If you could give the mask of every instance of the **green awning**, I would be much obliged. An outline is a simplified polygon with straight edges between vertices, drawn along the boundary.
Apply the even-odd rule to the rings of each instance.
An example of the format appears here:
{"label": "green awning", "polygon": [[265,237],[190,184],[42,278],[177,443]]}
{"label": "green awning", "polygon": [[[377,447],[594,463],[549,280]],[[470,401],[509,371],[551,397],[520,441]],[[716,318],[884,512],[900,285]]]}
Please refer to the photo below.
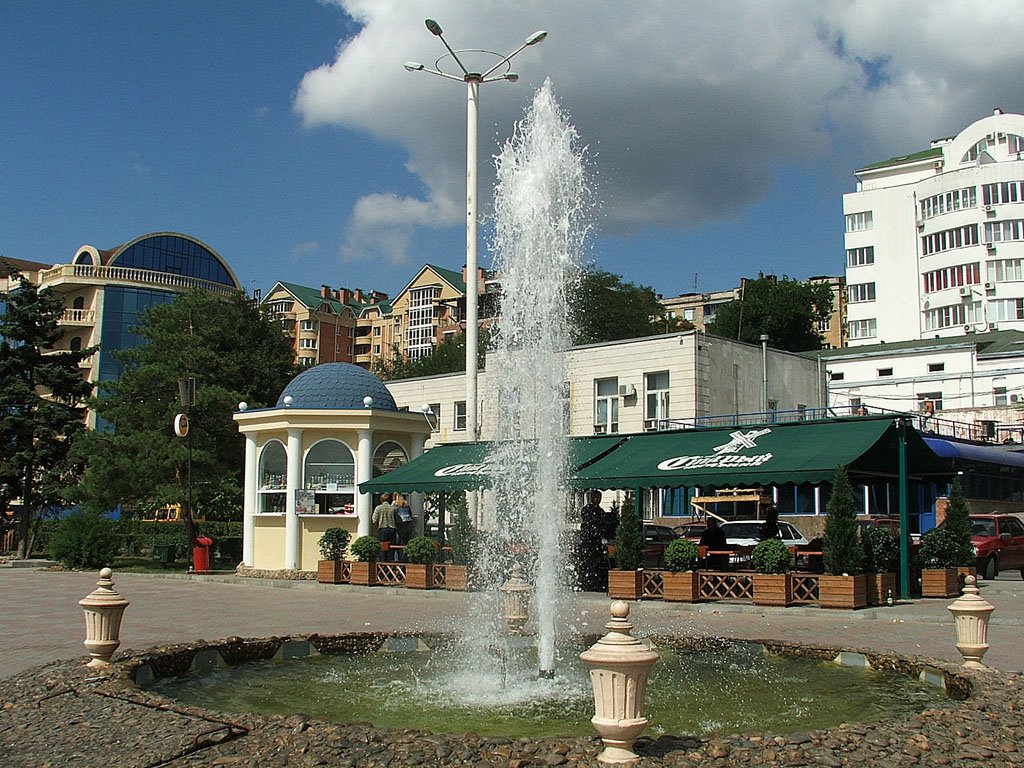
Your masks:
{"label": "green awning", "polygon": [[[579,488],[591,487],[604,489],[703,486],[730,487],[786,483],[816,483],[830,481],[838,464],[847,466],[851,475],[863,476],[898,477],[898,432],[894,418],[869,418],[850,419],[765,425],[707,430],[689,430],[630,435],[622,445],[575,473],[573,484]],[[949,471],[916,433],[907,429],[909,474],[918,477],[948,476]]]}
{"label": "green awning", "polygon": [[[404,465],[369,481],[359,484],[359,490],[363,493],[377,493],[385,491],[412,492],[433,492],[484,488],[490,485],[490,469],[486,460],[490,444],[485,442],[443,444],[437,446]],[[592,437],[570,439],[569,458],[572,468],[585,467],[625,441],[625,436]]]}

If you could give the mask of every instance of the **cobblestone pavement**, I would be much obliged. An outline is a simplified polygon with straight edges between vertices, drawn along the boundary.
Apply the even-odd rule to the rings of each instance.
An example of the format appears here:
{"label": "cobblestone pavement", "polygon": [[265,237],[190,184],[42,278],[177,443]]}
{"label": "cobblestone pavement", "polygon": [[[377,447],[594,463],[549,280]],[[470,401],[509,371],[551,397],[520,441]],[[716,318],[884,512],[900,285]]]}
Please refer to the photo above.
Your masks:
{"label": "cobblestone pavement", "polygon": [[[0,637],[0,764],[7,768],[73,765],[77,768],[223,766],[344,766],[406,768],[425,766],[590,767],[601,745],[596,738],[514,740],[320,722],[301,716],[222,715],[172,704],[131,684],[120,664],[99,675],[82,665],[84,626],[79,600],[93,589],[98,574],[0,568],[0,586],[6,598]],[[760,734],[728,737],[700,735],[645,737],[638,742],[642,768],[717,766],[826,766],[1007,768],[1024,764],[1019,735],[1024,726],[1019,694],[1024,666],[1024,582],[1008,576],[982,584],[983,595],[997,607],[990,630],[989,671],[966,673],[960,679],[975,689],[968,702],[953,701],[908,717],[875,724],[855,724],[804,733]],[[230,636],[259,637],[317,632],[324,634],[381,631],[449,631],[458,625],[468,603],[466,594],[239,579],[232,576],[166,576],[115,574],[116,589],[130,601],[122,631],[122,650],[214,640]],[[857,612],[825,611],[815,608],[768,609],[736,604],[689,605],[652,601],[635,604],[631,616],[639,633],[719,636],[796,643],[813,653],[812,645],[864,650],[880,663],[916,669],[935,658],[948,675],[959,670],[947,600],[928,600]],[[609,602],[603,594],[578,595],[576,629],[598,633],[606,620]]]}

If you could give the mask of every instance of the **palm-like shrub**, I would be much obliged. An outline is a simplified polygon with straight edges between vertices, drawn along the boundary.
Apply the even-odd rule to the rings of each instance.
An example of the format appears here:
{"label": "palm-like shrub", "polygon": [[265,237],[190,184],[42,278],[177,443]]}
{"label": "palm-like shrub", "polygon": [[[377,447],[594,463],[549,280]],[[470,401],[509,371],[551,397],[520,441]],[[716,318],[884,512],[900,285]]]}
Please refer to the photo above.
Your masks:
{"label": "palm-like shrub", "polygon": [[318,542],[322,560],[337,561],[343,560],[351,537],[350,532],[340,527],[334,527],[326,530]]}
{"label": "palm-like shrub", "polygon": [[356,561],[363,562],[370,562],[378,560],[381,552],[380,543],[377,539],[372,536],[366,535],[357,538],[352,544],[350,550],[351,554]]}
{"label": "palm-like shrub", "polygon": [[859,540],[852,490],[845,467],[838,466],[835,473],[832,492],[827,504],[828,513],[825,527],[823,556],[825,572],[831,575],[853,575],[860,574],[863,568],[864,552]]}
{"label": "palm-like shrub", "polygon": [[699,549],[693,542],[682,538],[671,541],[668,545],[664,553],[665,566],[669,571],[678,572],[694,570],[699,558]]}
{"label": "palm-like shrub", "polygon": [[632,497],[627,496],[621,509],[619,521],[614,540],[615,551],[614,558],[616,570],[636,570],[641,567],[643,560],[643,532],[642,525],[636,514]]}
{"label": "palm-like shrub", "polygon": [[436,542],[433,538],[426,536],[420,536],[412,538],[406,545],[405,554],[406,562],[417,564],[427,564],[432,563],[436,560],[437,554],[437,546]]}
{"label": "palm-like shrub", "polygon": [[759,542],[754,548],[752,555],[753,564],[756,571],[763,574],[783,574],[788,572],[792,563],[792,554],[786,544],[780,538],[771,538]]}

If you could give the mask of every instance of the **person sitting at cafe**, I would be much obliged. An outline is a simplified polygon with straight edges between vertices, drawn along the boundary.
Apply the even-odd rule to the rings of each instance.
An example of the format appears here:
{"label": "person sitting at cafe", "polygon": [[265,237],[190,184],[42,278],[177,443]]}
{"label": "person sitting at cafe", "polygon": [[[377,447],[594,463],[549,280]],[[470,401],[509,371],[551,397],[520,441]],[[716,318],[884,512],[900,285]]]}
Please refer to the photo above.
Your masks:
{"label": "person sitting at cafe", "polygon": [[[717,552],[727,549],[728,545],[725,533],[720,527],[716,518],[708,516],[707,525],[699,540],[699,546],[706,547],[709,552]],[[723,570],[728,564],[728,554],[709,554],[706,560],[707,568],[711,570]]]}

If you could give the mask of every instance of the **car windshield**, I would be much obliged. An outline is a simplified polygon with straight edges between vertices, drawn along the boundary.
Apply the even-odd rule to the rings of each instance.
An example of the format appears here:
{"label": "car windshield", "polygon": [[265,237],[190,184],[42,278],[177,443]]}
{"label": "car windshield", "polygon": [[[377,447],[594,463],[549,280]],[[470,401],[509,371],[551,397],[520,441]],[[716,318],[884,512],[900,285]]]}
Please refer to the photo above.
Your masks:
{"label": "car windshield", "polygon": [[761,525],[758,521],[748,523],[726,523],[721,526],[726,535],[727,539],[754,539],[758,538]]}
{"label": "car windshield", "polygon": [[971,535],[980,536],[996,536],[996,528],[995,521],[991,519],[973,519],[970,521],[971,529]]}

